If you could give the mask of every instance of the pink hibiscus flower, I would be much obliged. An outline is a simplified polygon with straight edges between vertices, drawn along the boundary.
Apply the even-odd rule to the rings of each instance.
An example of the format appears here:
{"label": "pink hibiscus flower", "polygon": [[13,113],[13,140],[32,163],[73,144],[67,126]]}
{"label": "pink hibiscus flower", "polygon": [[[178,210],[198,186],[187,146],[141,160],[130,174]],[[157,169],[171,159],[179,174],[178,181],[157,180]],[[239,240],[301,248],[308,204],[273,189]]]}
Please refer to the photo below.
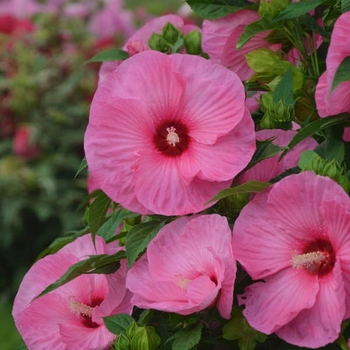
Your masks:
{"label": "pink hibiscus flower", "polygon": [[[181,33],[186,34],[194,30],[200,31],[200,28],[194,25],[190,24],[185,24],[184,20],[180,17],[173,14],[169,14],[152,19],[137,31],[129,38],[125,44],[122,49],[127,52],[132,56],[136,54],[150,49],[148,45],[148,42],[153,33],[161,34],[164,26],[169,22],[177,28]],[[111,61],[102,63],[99,73],[99,81],[101,81],[112,71],[118,68],[122,61]]]}
{"label": "pink hibiscus flower", "polygon": [[90,234],[77,239],[63,248],[57,253],[46,257],[36,262],[24,277],[14,302],[13,315],[16,325],[28,348],[32,350],[104,349],[114,341],[115,335],[109,332],[105,326],[102,318],[116,313],[132,313],[131,294],[125,287],[125,281],[127,270],[126,260],[121,262],[121,266],[115,273],[107,275],[98,274],[82,275],[52,292],[33,301],[33,299],[49,285],[57,280],[72,265],[86,258],[90,255],[115,253],[119,248],[112,246],[107,246],[104,240],[96,235],[96,251],[93,245]]}
{"label": "pink hibiscus flower", "polygon": [[132,302],[140,308],[153,309],[185,315],[201,311],[216,304],[222,317],[228,319],[232,310],[234,284],[236,273],[236,264],[232,254],[231,243],[231,231],[228,225],[227,219],[216,214],[191,217],[182,217],[172,222],[161,229],[158,234],[148,246],[146,254],[139,259],[128,272],[126,285],[134,294]]}
{"label": "pink hibiscus flower", "polygon": [[[260,181],[269,181],[289,169],[297,166],[301,153],[305,150],[313,150],[318,144],[313,138],[308,137],[288,152],[286,156],[279,162],[280,154],[264,160],[254,166],[246,171],[237,179],[237,183],[242,183],[253,180]],[[271,138],[275,138],[272,143],[281,147],[286,147],[297,133],[296,131],[292,130],[287,131],[278,129],[267,129],[256,132],[256,139],[260,141],[266,140]]]}
{"label": "pink hibiscus flower", "polygon": [[254,126],[251,117],[244,104],[244,87],[236,75],[223,67],[197,56],[176,54],[166,55],[156,51],[145,51],[130,58],[100,83],[91,105],[90,118],[85,137],[85,151],[90,173],[95,179],[101,189],[113,200],[129,210],[143,214],[152,212],[167,215],[179,215],[198,212],[208,207],[205,203],[221,190],[230,186],[233,177],[248,164],[255,150]]}
{"label": "pink hibiscus flower", "polygon": [[341,187],[330,178],[318,176],[311,172],[306,172],[286,177],[272,187],[258,194],[243,209],[235,223],[233,231],[233,251],[235,257],[254,280],[263,280],[247,287],[239,302],[245,305],[244,314],[251,326],[266,334],[276,333],[279,337],[290,343],[303,347],[316,348],[336,340],[340,333],[342,321],[350,317],[350,199]]}
{"label": "pink hibiscus flower", "polygon": [[337,20],[334,26],[326,59],[326,70],[320,77],[316,88],[315,97],[316,105],[321,118],[345,112],[350,113],[350,96],[349,92],[350,86],[350,81],[343,82],[338,85],[332,93],[331,92],[332,83],[336,72],[340,64],[345,58],[350,56],[350,12],[344,12]]}
{"label": "pink hibiscus flower", "polygon": [[262,48],[267,48],[275,50],[281,47],[281,45],[271,44],[265,40],[268,35],[271,31],[266,31],[259,33],[249,40],[240,50],[236,49],[236,44],[246,26],[260,19],[259,15],[256,11],[246,10],[240,10],[223,18],[212,20],[204,20],[202,28],[203,39],[202,43],[203,51],[209,55],[210,59],[229,68],[239,76],[241,80],[245,80],[249,79],[253,72],[246,62],[245,55],[251,51]]}

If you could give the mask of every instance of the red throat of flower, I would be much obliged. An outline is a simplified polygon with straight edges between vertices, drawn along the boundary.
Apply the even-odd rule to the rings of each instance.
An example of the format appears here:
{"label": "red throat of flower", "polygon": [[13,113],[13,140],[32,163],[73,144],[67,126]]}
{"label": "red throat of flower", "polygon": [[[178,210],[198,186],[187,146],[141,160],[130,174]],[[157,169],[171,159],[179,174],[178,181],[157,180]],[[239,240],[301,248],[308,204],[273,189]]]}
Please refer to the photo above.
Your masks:
{"label": "red throat of flower", "polygon": [[89,305],[76,301],[74,297],[70,297],[69,300],[69,307],[71,312],[76,315],[80,317],[82,322],[85,327],[90,328],[96,328],[100,326],[100,325],[92,321],[92,313],[95,307],[101,304],[103,300],[104,299],[98,298],[93,299]]}
{"label": "red throat of flower", "polygon": [[335,254],[332,246],[329,241],[325,240],[317,240],[307,244],[302,251],[302,254],[297,254],[292,257],[292,266],[295,268],[304,268],[309,274],[313,275],[317,275],[321,277],[331,272],[334,266],[335,262]]}
{"label": "red throat of flower", "polygon": [[153,140],[157,150],[158,150],[168,157],[175,157],[179,156],[188,148],[190,140],[187,127],[183,123],[175,121],[168,121],[170,122],[165,122],[156,128],[156,133],[154,136]]}

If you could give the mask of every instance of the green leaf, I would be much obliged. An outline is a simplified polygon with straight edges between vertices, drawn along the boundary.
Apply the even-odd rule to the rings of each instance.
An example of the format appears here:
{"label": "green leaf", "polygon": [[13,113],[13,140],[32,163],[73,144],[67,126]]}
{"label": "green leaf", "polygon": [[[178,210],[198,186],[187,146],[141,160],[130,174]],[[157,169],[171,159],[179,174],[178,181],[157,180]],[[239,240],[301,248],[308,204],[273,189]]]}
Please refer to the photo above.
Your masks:
{"label": "green leaf", "polygon": [[198,323],[192,328],[178,331],[170,338],[175,339],[172,345],[172,350],[189,350],[193,348],[194,346],[198,344],[201,338],[202,326],[202,324]]}
{"label": "green leaf", "polygon": [[273,139],[270,139],[262,141],[257,141],[257,148],[247,168],[248,169],[252,167],[261,161],[265,159],[267,159],[276,155],[280,153],[284,148],[281,147],[273,143]]}
{"label": "green leaf", "polygon": [[139,317],[138,322],[139,324],[143,325],[147,325],[147,324],[150,320],[152,317],[154,313],[154,310],[148,309],[144,310],[143,310]]}
{"label": "green leaf", "polygon": [[124,219],[133,217],[137,217],[140,215],[139,214],[131,212],[121,207],[121,208],[115,211],[109,218],[98,230],[96,234],[103,237],[106,241],[110,240],[114,236],[119,225],[121,225]]}
{"label": "green leaf", "polygon": [[342,139],[343,127],[334,127],[326,130],[328,131],[326,139],[315,149],[315,152],[320,155],[323,159],[330,160],[335,159],[341,165],[343,161],[345,156],[345,147],[344,143]]}
{"label": "green leaf", "polygon": [[129,269],[132,265],[135,262],[141,252],[142,253],[144,251],[150,242],[156,235],[160,229],[165,225],[165,221],[160,222],[154,221],[150,221],[152,222],[147,222],[139,224],[135,226],[127,233],[125,245]]}
{"label": "green leaf", "polygon": [[344,59],[340,64],[335,74],[332,84],[332,86],[330,94],[332,93],[337,86],[339,86],[340,83],[350,80],[350,56],[345,58]]}
{"label": "green leaf", "polygon": [[[69,268],[60,278],[50,285],[42,292],[37,296],[33,299],[36,299],[52,291],[69,282],[79,276],[83,274],[89,273],[98,273],[101,268],[117,262],[125,258],[125,251],[121,251],[113,255],[109,255],[105,254],[91,256],[87,259],[79,262],[69,267]],[[120,266],[113,265],[117,268],[114,271]],[[105,273],[104,271],[100,273]]]}
{"label": "green leaf", "polygon": [[327,0],[311,0],[309,1],[305,1],[301,2],[291,3],[287,6],[285,10],[281,11],[279,15],[278,16],[274,18],[273,22],[278,22],[278,21],[291,19],[299,17],[309,12]]}
{"label": "green leaf", "polygon": [[26,343],[22,343],[19,347],[16,348],[16,350],[28,350],[28,349],[25,344]]}
{"label": "green leaf", "polygon": [[294,103],[293,96],[293,79],[291,67],[290,66],[285,74],[284,74],[273,92],[273,103],[276,104],[281,101],[286,105],[291,107]]}
{"label": "green leaf", "polygon": [[220,18],[244,8],[251,8],[256,7],[250,2],[246,0],[216,0],[214,4],[212,0],[187,0],[187,2],[192,9],[199,17],[207,19],[215,19]]}
{"label": "green leaf", "polygon": [[85,157],[84,157],[80,164],[78,169],[74,177],[74,180],[79,174],[79,173],[88,167],[87,162]]}
{"label": "green leaf", "polygon": [[126,330],[129,326],[131,324],[135,321],[134,320],[133,318],[127,314],[118,314],[110,316],[107,317],[103,317],[104,322],[108,330],[114,334],[118,335],[121,333],[126,332]]}
{"label": "green leaf", "polygon": [[242,193],[259,192],[271,185],[271,183],[267,182],[251,181],[249,181],[245,183],[231,188],[225,189],[221,191],[209,201],[206,204],[225,198],[236,194]]}
{"label": "green leaf", "polygon": [[99,53],[94,56],[86,62],[85,63],[85,64],[95,62],[104,62],[120,60],[125,60],[129,58],[129,54],[127,52],[120,49],[113,48],[113,49],[106,50]]}
{"label": "green leaf", "polygon": [[96,198],[91,204],[89,208],[89,216],[88,221],[93,240],[98,230],[105,221],[106,219],[106,214],[111,202],[110,198],[104,193],[101,191]]}
{"label": "green leaf", "polygon": [[131,346],[133,350],[157,350],[161,343],[161,339],[156,332],[154,328],[149,326],[144,326],[146,327],[139,327],[133,336],[131,340]]}
{"label": "green leaf", "polygon": [[341,0],[341,12],[344,13],[348,11],[350,11],[350,0]]}
{"label": "green leaf", "polygon": [[124,333],[120,333],[114,343],[113,349],[112,347],[111,350],[131,350],[130,340],[126,334]]}
{"label": "green leaf", "polygon": [[236,49],[241,49],[244,45],[246,43],[253,37],[258,33],[267,30],[273,29],[276,27],[275,26],[272,22],[272,17],[267,15],[266,15],[259,20],[250,24],[246,26],[242,34],[238,40],[236,44]]}
{"label": "green leaf", "polygon": [[313,32],[321,35],[328,38],[330,36],[329,35],[323,27],[318,24],[317,20],[308,13],[305,14],[305,15],[298,17],[298,20],[305,25]]}
{"label": "green leaf", "polygon": [[236,306],[232,309],[231,319],[223,326],[223,338],[229,340],[237,340],[240,350],[253,350],[258,342],[263,343],[267,338],[267,336],[257,331],[250,326],[244,317],[240,308]]}
{"label": "green leaf", "polygon": [[282,153],[280,159],[282,159],[285,155],[290,150],[306,138],[322,130],[330,127],[336,125],[348,122],[350,117],[346,114],[340,114],[340,115],[319,119],[312,122],[302,129],[295,135],[286,148]]}

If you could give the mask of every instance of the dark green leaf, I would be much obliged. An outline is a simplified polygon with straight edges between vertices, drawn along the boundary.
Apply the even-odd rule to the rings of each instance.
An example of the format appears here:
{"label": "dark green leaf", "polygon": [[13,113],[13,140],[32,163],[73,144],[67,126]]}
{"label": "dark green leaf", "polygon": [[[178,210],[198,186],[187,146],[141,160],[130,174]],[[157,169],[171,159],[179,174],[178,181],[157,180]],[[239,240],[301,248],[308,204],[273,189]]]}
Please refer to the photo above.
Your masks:
{"label": "dark green leaf", "polygon": [[274,24],[272,24],[272,20],[271,16],[266,15],[259,20],[250,24],[246,26],[242,34],[238,40],[236,44],[236,49],[241,49],[244,45],[247,42],[253,37],[257,34],[263,31],[272,29],[276,28]]}
{"label": "dark green leaf", "polygon": [[143,310],[139,317],[138,322],[139,324],[143,325],[147,325],[150,320],[152,317],[154,313],[154,310],[148,309],[147,310]]}
{"label": "dark green leaf", "polygon": [[97,197],[91,204],[89,208],[89,216],[88,221],[90,229],[90,231],[94,240],[94,237],[96,233],[103,223],[105,222],[106,218],[106,214],[111,202],[110,198],[104,193],[101,191]]}
{"label": "dark green leaf", "polygon": [[249,181],[241,185],[237,185],[237,186],[220,191],[218,194],[209,201],[206,203],[210,203],[230,196],[241,193],[259,192],[271,185],[271,183],[267,182],[251,181]]}
{"label": "dark green leaf", "polygon": [[294,137],[283,152],[280,159],[284,157],[287,152],[298,144],[306,138],[322,130],[332,126],[348,122],[350,117],[346,114],[342,114],[337,116],[332,116],[325,118],[319,119],[312,122],[305,127],[300,130]]}
{"label": "dark green leaf", "polygon": [[101,267],[105,267],[109,265],[119,261],[125,258],[125,251],[121,251],[113,255],[108,255],[106,254],[90,256],[88,259],[81,261],[69,267],[69,268],[60,278],[50,285],[42,292],[34,298],[36,299],[56,289],[83,274],[90,273],[98,273]]}
{"label": "dark green leaf", "polygon": [[130,268],[139,255],[141,253],[145,250],[151,240],[155,237],[158,232],[164,225],[165,221],[160,222],[150,221],[152,222],[147,222],[139,224],[133,227],[128,233],[126,237],[125,248],[126,246],[126,252],[129,268]]}
{"label": "dark green leaf", "polygon": [[323,27],[318,24],[317,20],[308,13],[305,14],[305,15],[298,17],[299,21],[305,25],[313,32],[321,35],[325,37],[329,37],[329,35],[325,30]]}
{"label": "dark green leaf", "polygon": [[28,350],[28,349],[24,343],[22,343],[18,348],[17,346],[16,350]]}
{"label": "dark green leaf", "polygon": [[129,325],[134,322],[133,318],[127,314],[118,314],[110,316],[106,317],[103,317],[104,322],[108,330],[114,334],[118,335],[121,333],[125,332]]}
{"label": "dark green leaf", "polygon": [[328,131],[326,139],[315,149],[315,152],[320,155],[323,159],[330,160],[335,159],[341,165],[343,161],[345,156],[345,147],[344,143],[342,139],[343,127],[334,127],[326,130]]}
{"label": "dark green leaf", "polygon": [[350,11],[350,0],[341,0],[341,12],[344,13],[348,11]]}
{"label": "dark green leaf", "polygon": [[274,156],[280,153],[284,148],[281,147],[272,143],[273,140],[269,139],[271,140],[257,141],[257,148],[252,158],[252,159],[247,168],[248,169],[252,167],[258,163],[263,160]]}
{"label": "dark green leaf", "polygon": [[113,49],[106,50],[101,52],[97,54],[86,62],[84,63],[99,62],[105,62],[119,60],[125,60],[129,58],[129,54],[126,52],[120,49],[113,48]]}
{"label": "dark green leaf", "polygon": [[74,177],[75,179],[79,174],[80,172],[88,167],[87,164],[86,158],[84,157],[80,164],[80,165]]}
{"label": "dark green leaf", "polygon": [[279,15],[272,21],[274,22],[278,22],[278,21],[291,19],[299,17],[307,13],[323,3],[323,2],[327,0],[312,0],[308,1],[304,1],[302,2],[291,3],[287,6],[285,10],[281,11]]}
{"label": "dark green leaf", "polygon": [[175,339],[172,345],[172,349],[175,350],[189,350],[193,348],[194,346],[198,344],[201,338],[202,324],[198,323],[195,327],[188,329],[177,331],[171,339]]}
{"label": "dark green leaf", "polygon": [[282,77],[278,84],[276,86],[273,92],[273,103],[276,104],[281,101],[286,105],[291,107],[294,103],[293,98],[293,80],[292,71],[290,67],[289,67],[287,71]]}
{"label": "dark green leaf", "polygon": [[212,0],[187,0],[187,2],[192,9],[199,17],[207,19],[215,19],[223,17],[231,13],[237,12],[239,10],[245,8],[251,8],[253,7],[252,3],[246,0],[216,0],[214,4]]}
{"label": "dark green leaf", "polygon": [[350,56],[345,58],[344,59],[340,64],[335,74],[332,84],[331,93],[332,93],[337,86],[341,83],[350,80]]}

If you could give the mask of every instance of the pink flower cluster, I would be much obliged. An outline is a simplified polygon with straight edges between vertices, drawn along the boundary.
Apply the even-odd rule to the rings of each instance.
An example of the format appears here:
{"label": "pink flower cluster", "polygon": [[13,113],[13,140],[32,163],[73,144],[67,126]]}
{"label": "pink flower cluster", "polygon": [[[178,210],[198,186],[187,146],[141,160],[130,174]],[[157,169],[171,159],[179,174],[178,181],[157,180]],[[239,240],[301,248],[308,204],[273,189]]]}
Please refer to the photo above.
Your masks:
{"label": "pink flower cluster", "polygon": [[[256,141],[271,139],[274,144],[286,147],[298,131],[270,129],[255,132],[254,122],[247,106],[243,80],[248,80],[252,73],[245,61],[244,54],[258,48],[280,49],[280,45],[272,45],[265,40],[269,32],[263,32],[256,36],[240,52],[235,46],[246,25],[261,18],[256,11],[243,10],[216,21],[204,21],[202,30],[204,50],[210,59],[184,53],[166,54],[149,49],[148,39],[153,32],[160,33],[164,25],[170,21],[183,35],[194,29],[177,16],[168,15],[152,21],[129,39],[123,48],[131,55],[127,60],[102,65],[99,82],[92,104],[84,142],[85,152],[93,188],[99,188],[122,207],[142,215],[182,216],[169,221],[149,244],[145,253],[128,270],[123,260],[120,269],[112,275],[84,275],[41,298],[33,300],[46,286],[56,280],[69,266],[91,254],[112,253],[121,248],[110,247],[98,236],[95,252],[89,236],[81,237],[58,252],[37,262],[24,278],[15,301],[13,313],[17,326],[30,349],[104,349],[116,339],[105,327],[101,317],[122,313],[131,314],[133,306],[186,315],[197,313],[215,306],[223,319],[230,319],[233,304],[237,265],[254,281],[236,299],[251,327],[267,335],[274,334],[289,343],[303,347],[316,348],[335,341],[341,333],[341,323],[350,318],[350,198],[340,185],[328,177],[316,175],[312,170],[286,176],[250,199],[234,222],[212,211],[204,212],[215,204],[208,201],[220,191],[229,188],[234,181],[241,184],[251,180],[268,181],[297,166],[302,151],[315,149],[318,143],[310,137],[303,140],[281,160],[279,155],[265,159],[253,167],[246,169],[256,149]],[[349,111],[348,82],[344,82],[331,94],[330,89],[336,69],[344,58],[349,56],[350,11],[346,12],[335,24],[327,59],[327,70],[320,78],[316,92],[316,103],[321,117]],[[342,92],[345,98],[332,109]]]}

